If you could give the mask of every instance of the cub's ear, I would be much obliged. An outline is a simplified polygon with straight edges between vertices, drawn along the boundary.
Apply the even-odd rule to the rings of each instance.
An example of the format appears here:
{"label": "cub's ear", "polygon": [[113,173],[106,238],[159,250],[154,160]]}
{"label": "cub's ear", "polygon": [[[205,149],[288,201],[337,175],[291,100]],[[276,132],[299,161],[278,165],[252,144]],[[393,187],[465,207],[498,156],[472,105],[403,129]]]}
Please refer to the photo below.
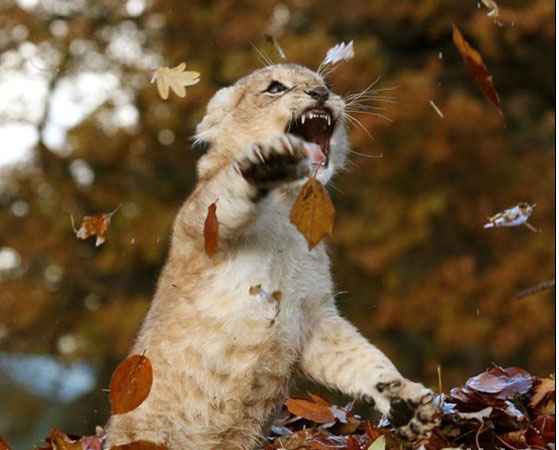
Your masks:
{"label": "cub's ear", "polygon": [[211,144],[219,133],[219,127],[226,118],[229,113],[233,110],[240,100],[242,95],[242,90],[237,86],[233,86],[219,89],[208,104],[204,118],[197,126],[195,140],[198,141],[205,141]]}

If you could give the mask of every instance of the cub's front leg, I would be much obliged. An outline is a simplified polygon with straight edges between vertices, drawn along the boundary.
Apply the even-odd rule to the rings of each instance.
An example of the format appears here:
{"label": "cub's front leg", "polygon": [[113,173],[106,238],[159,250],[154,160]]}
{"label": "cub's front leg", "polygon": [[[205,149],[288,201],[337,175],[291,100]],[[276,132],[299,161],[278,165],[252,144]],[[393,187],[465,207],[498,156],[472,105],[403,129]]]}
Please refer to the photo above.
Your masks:
{"label": "cub's front leg", "polygon": [[[220,226],[219,234],[220,240],[224,245],[240,236],[252,222],[258,213],[259,202],[267,192],[282,185],[306,177],[312,169],[312,164],[321,162],[322,153],[319,146],[291,135],[285,134],[265,143],[255,143],[246,150],[242,156],[232,162],[229,161],[216,171],[209,171],[209,175],[202,171],[198,185],[179,213],[175,230],[175,240],[194,239],[202,247],[202,232],[208,206],[218,200],[217,216]],[[207,160],[203,158],[199,164],[206,168],[212,164],[219,165],[223,163],[218,159],[215,164],[211,158]]]}
{"label": "cub's front leg", "polygon": [[433,392],[422,385],[411,381],[403,377],[391,362],[381,351],[371,344],[348,322],[338,315],[331,299],[329,308],[323,310],[319,320],[314,327],[303,353],[302,369],[308,376],[325,385],[362,399],[369,403],[374,404],[379,411],[387,417],[400,434],[411,440],[426,438],[439,422],[440,412],[434,401]]}

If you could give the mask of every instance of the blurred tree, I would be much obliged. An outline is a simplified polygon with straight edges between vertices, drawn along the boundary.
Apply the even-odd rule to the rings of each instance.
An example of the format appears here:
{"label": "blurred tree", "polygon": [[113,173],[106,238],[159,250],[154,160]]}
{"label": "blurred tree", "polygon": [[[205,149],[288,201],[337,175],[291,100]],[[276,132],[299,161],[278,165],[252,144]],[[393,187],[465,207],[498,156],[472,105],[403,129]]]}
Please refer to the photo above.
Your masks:
{"label": "blurred tree", "polygon": [[[546,0],[517,1],[500,8],[501,27],[473,2],[427,1],[374,1],[292,0],[284,2],[143,0],[122,1],[4,0],[0,2],[0,127],[23,126],[31,138],[32,158],[28,163],[0,169],[0,341],[5,354],[49,354],[61,361],[87,360],[98,366],[97,385],[89,397],[73,400],[80,408],[35,397],[0,381],[1,396],[12,413],[0,416],[0,428],[14,444],[33,445],[53,424],[69,432],[90,433],[107,418],[106,393],[110,372],[125,354],[147,308],[165,255],[172,217],[193,186],[198,149],[190,150],[192,134],[212,93],[261,65],[252,42],[280,62],[264,35],[274,32],[289,60],[316,68],[328,48],[341,40],[355,40],[356,58],[341,65],[330,78],[335,90],[343,94],[359,92],[377,78],[379,115],[354,114],[373,139],[358,125],[352,132],[351,176],[342,173],[331,189],[338,212],[332,240],[335,276],[341,290],[340,309],[399,364],[407,375],[435,385],[437,364],[442,366],[444,386],[451,387],[494,362],[522,366],[543,376],[554,368],[554,292],[546,291],[518,300],[515,292],[554,278],[554,141],[555,123],[554,4]],[[471,43],[482,52],[502,101],[507,127],[476,87],[451,40],[451,23],[457,24]],[[183,61],[202,74],[202,82],[188,89],[187,97],[161,100],[150,80],[152,71],[162,65],[173,66]],[[524,228],[483,230],[485,218],[520,201],[538,202],[531,221],[544,231],[536,236]],[[74,238],[69,218],[112,210],[121,203],[102,247]],[[429,104],[434,101],[445,116],[442,119]]]}

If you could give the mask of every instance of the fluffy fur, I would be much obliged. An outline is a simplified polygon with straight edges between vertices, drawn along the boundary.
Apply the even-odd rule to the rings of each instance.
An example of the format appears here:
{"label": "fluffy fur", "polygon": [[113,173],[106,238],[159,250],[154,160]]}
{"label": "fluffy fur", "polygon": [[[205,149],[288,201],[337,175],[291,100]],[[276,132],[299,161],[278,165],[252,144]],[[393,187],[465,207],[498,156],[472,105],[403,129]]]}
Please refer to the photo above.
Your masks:
{"label": "fluffy fur", "polygon": [[[289,212],[297,194],[311,170],[317,171],[317,178],[325,184],[344,164],[349,147],[343,119],[344,101],[326,89],[324,80],[316,73],[297,65],[273,65],[260,70],[217,92],[208,105],[206,114],[197,131],[197,139],[210,147],[198,164],[199,182],[176,216],[168,259],[159,280],[155,297],[130,353],[147,354],[153,366],[154,380],[150,395],[135,411],[111,417],[108,426],[107,446],[142,440],[163,443],[174,450],[253,450],[262,446],[262,437],[285,398],[290,379],[297,371],[327,386],[374,403],[410,439],[426,436],[437,422],[437,410],[433,403],[431,391],[402,377],[385,355],[361,336],[355,328],[338,314],[334,301],[328,254],[323,242],[310,252],[304,239],[289,221]],[[335,125],[330,139],[327,165],[320,165],[323,157],[317,146],[285,132],[309,107],[328,111]],[[211,259],[204,251],[203,226],[208,206],[218,199],[219,250]],[[283,299],[279,303],[248,292],[255,284],[268,291],[281,291]],[[286,89],[273,89],[275,81]]]}

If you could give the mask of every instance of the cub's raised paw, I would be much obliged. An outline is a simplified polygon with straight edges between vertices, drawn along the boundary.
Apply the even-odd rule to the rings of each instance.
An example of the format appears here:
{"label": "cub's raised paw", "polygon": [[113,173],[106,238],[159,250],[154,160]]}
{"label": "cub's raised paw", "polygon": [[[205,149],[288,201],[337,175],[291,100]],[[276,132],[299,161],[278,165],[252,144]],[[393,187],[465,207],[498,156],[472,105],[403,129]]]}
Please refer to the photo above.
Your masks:
{"label": "cub's raised paw", "polygon": [[409,440],[413,441],[428,438],[433,428],[440,423],[441,411],[435,402],[435,397],[432,391],[420,384],[403,379],[386,383],[378,383],[376,387],[380,394],[386,398],[389,402],[389,409],[386,415],[391,424],[396,428],[397,433]]}
{"label": "cub's raised paw", "polygon": [[245,155],[233,163],[233,168],[250,183],[260,188],[268,189],[283,183],[294,181],[305,177],[310,173],[312,161],[319,147],[315,144],[307,142],[292,135],[282,135],[266,144],[257,143],[252,145]]}

